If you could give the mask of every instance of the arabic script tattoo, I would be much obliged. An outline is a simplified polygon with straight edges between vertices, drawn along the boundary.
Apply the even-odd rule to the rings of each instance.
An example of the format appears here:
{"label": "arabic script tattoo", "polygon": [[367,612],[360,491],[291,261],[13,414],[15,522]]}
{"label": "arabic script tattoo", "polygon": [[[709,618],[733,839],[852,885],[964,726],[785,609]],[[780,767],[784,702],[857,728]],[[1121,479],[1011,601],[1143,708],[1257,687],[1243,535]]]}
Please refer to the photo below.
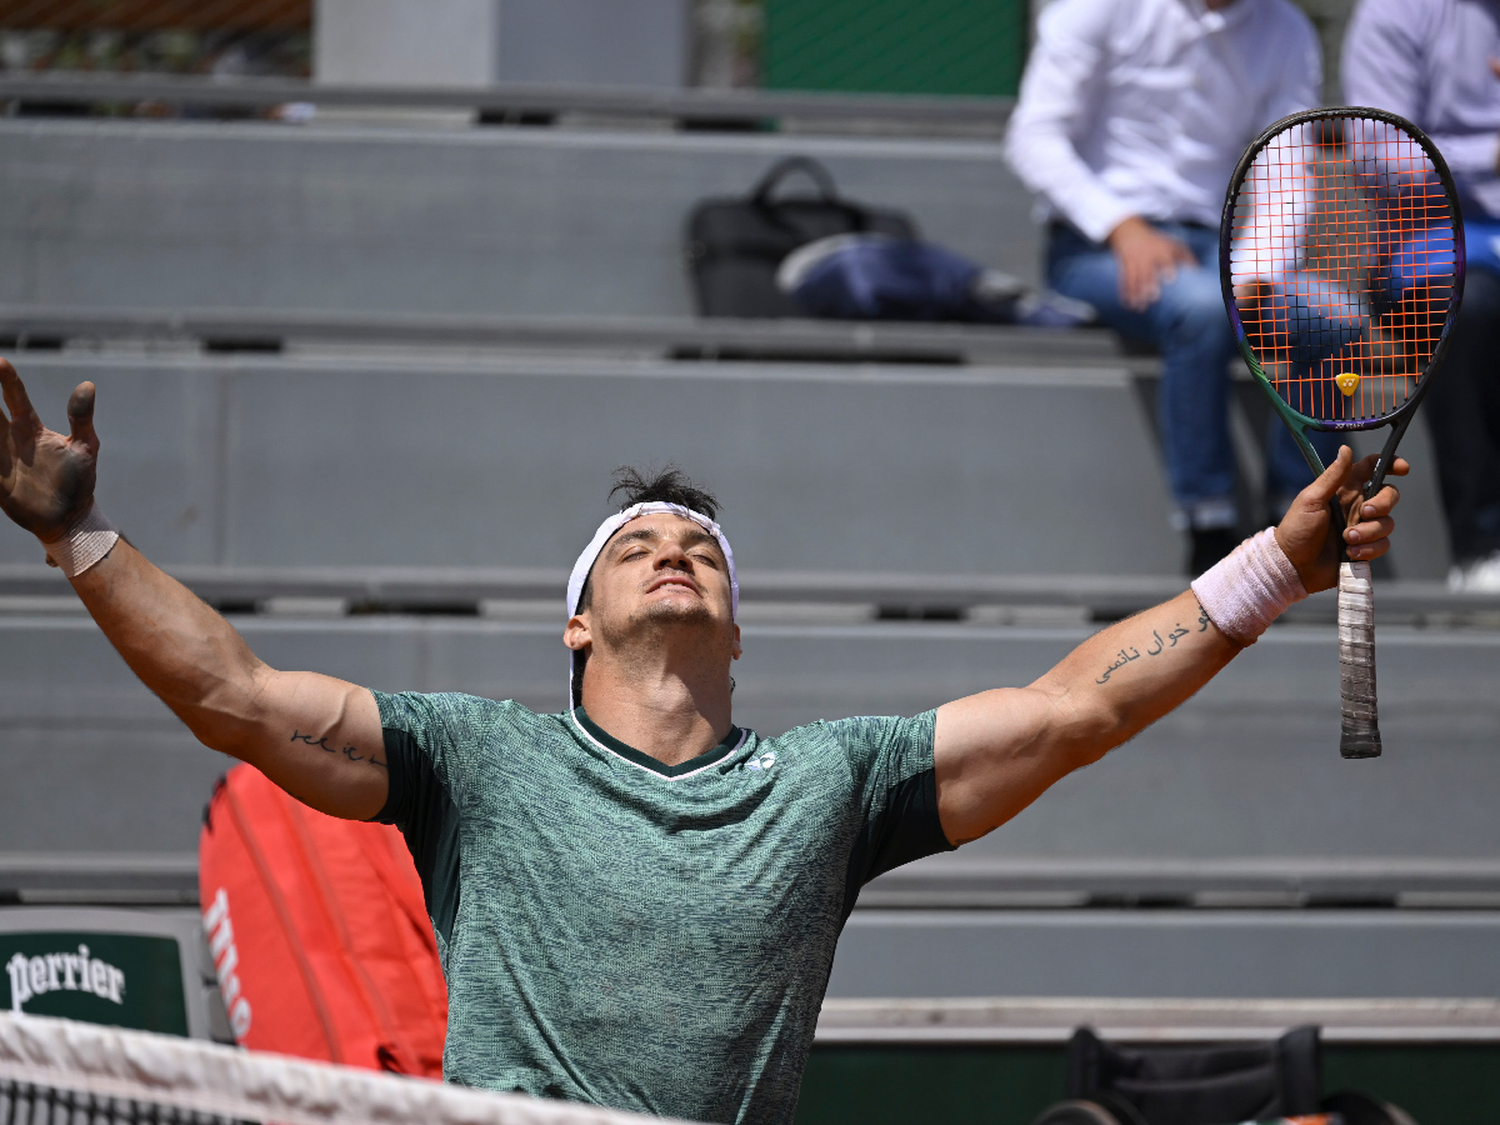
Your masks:
{"label": "arabic script tattoo", "polygon": [[[1138,659],[1143,655],[1150,657],[1158,656],[1167,649],[1176,647],[1180,639],[1189,634],[1190,629],[1180,623],[1175,623],[1173,628],[1164,638],[1157,629],[1152,629],[1152,644],[1143,653],[1137,647],[1122,648],[1095,682],[1101,685],[1107,683],[1115,672]],[[1208,620],[1207,615],[1200,606],[1199,632],[1206,631]]]}
{"label": "arabic script tattoo", "polygon": [[355,746],[336,747],[329,744],[327,736],[315,738],[310,734],[303,734],[298,730],[293,731],[290,742],[299,742],[309,746],[316,747],[330,754],[341,754],[352,762],[368,761],[370,765],[382,769],[387,769],[386,763],[373,754],[368,756],[360,754]]}

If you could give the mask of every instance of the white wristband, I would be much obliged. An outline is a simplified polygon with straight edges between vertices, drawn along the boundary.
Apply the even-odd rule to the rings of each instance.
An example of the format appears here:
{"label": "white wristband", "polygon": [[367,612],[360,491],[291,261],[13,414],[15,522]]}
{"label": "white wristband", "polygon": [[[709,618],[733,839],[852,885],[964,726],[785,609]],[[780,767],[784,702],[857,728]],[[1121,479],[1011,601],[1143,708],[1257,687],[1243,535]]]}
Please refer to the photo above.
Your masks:
{"label": "white wristband", "polygon": [[1190,586],[1209,618],[1220,631],[1232,640],[1244,645],[1252,644],[1284,610],[1307,595],[1299,574],[1278,543],[1273,529],[1269,528],[1246,540],[1226,557],[1193,582]]}
{"label": "white wristband", "polygon": [[86,571],[105,557],[120,538],[120,533],[95,503],[86,516],[61,539],[45,545],[49,562],[63,571],[67,577],[72,578]]}

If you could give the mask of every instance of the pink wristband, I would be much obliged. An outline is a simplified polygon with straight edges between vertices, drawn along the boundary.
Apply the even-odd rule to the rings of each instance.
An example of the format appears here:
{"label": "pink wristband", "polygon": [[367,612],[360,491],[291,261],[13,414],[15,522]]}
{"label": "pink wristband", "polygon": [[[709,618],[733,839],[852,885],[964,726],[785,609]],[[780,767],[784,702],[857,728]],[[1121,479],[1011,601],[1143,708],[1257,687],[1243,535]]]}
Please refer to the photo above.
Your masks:
{"label": "pink wristband", "polygon": [[95,503],[78,524],[62,539],[44,545],[49,562],[61,569],[67,577],[72,578],[86,571],[105,557],[121,537],[118,531]]}
{"label": "pink wristband", "polygon": [[1308,595],[1297,571],[1276,540],[1274,529],[1269,528],[1246,540],[1226,557],[1193,582],[1191,588],[1211,621],[1228,638],[1244,645],[1252,644],[1284,610]]}

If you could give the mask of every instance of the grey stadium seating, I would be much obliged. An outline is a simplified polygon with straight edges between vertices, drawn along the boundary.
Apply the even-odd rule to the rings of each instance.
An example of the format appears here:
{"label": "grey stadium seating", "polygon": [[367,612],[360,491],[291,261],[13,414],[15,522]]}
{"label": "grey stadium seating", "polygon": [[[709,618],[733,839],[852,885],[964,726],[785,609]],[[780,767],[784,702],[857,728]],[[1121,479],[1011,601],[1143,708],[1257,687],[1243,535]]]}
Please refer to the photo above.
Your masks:
{"label": "grey stadium seating", "polygon": [[[428,355],[289,358],[30,354],[20,361],[43,414],[58,426],[70,388],[86,377],[99,384],[98,423],[106,447],[100,497],[153,557],[164,563],[227,566],[567,567],[604,506],[609,474],[616,465],[675,461],[719,491],[746,572],[1172,576],[1180,567],[1181,542],[1167,527],[1168,509],[1148,413],[1128,372],[1118,367],[939,367],[671,362],[568,356],[445,359]],[[1437,578],[1445,562],[1430,470],[1405,486],[1403,538],[1394,562],[1402,578]],[[0,562],[35,562],[35,549],[19,534],[0,534]]]}
{"label": "grey stadium seating", "polygon": [[0,215],[0,254],[13,265],[0,278],[0,301],[115,307],[310,309],[535,315],[683,315],[691,309],[682,262],[682,228],[691,205],[703,196],[742,193],[781,155],[803,152],[825,161],[848,197],[912,210],[928,237],[1012,274],[1035,274],[1037,245],[1024,192],[1007,170],[995,142],[530,130],[298,129],[275,125],[24,121],[0,120],[0,188],[9,202]]}
{"label": "grey stadium seating", "polygon": [[[1182,586],[1149,415],[1150,379],[1113,349],[992,337],[982,363],[680,362],[647,345],[574,347],[554,322],[544,347],[290,345],[282,355],[206,355],[176,343],[22,352],[18,360],[48,421],[80,378],[98,382],[102,503],[140,546],[229,610],[263,658],[392,689],[459,689],[558,707],[566,665],[558,638],[562,573],[601,514],[608,471],[619,463],[675,460],[719,490],[745,575],[747,656],[737,670],[739,719],[769,734],[817,717],[921,709],[968,692],[1032,679],[1094,626]],[[1447,563],[1424,434],[1414,432],[1395,577],[1377,590],[1386,758],[1346,764],[1335,753],[1336,664],[1325,597],[1274,631],[1177,715],[1079,775],[987,840],[872,883],[833,971],[834,996],[998,994],[1203,997],[1495,995],[1491,934],[1500,920],[1500,839],[1485,797],[1494,790],[1496,632],[1433,623],[1493,624],[1494,601],[1446,601],[1436,586]],[[551,318],[637,323],[639,340],[693,331],[679,238],[686,211],[701,196],[742,191],[776,156],[799,151],[825,158],[850,196],[913,210],[928,236],[1013,273],[1035,277],[1036,235],[993,142],[571,131],[441,130],[0,120],[0,325],[17,306],[251,316],[506,317],[521,328]],[[0,527],[0,900],[93,902],[76,871],[104,854],[112,893],[150,902],[190,900],[198,812],[225,760],[201,748],[134,679],[18,531]],[[1248,466],[1260,417],[1248,397],[1235,427]]]}

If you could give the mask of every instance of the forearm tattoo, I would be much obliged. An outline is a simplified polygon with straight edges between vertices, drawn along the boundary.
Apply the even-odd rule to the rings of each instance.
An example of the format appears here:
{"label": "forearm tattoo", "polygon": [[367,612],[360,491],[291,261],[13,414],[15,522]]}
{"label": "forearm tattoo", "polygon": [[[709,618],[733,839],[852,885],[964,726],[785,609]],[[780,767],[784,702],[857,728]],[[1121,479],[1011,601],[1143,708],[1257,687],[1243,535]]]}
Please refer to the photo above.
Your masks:
{"label": "forearm tattoo", "polygon": [[1113,673],[1142,657],[1157,657],[1168,649],[1176,647],[1180,639],[1192,632],[1202,633],[1206,631],[1211,622],[1200,604],[1196,630],[1175,622],[1173,629],[1164,636],[1156,629],[1152,630],[1150,642],[1144,651],[1135,646],[1120,649],[1095,682],[1102,685],[1108,682]]}
{"label": "forearm tattoo", "polygon": [[367,762],[372,766],[387,770],[386,763],[373,753],[366,755],[360,753],[356,747],[350,746],[337,747],[329,743],[327,735],[316,739],[310,734],[303,734],[298,730],[293,731],[290,742],[299,742],[322,750],[330,754],[341,754],[351,762]]}

